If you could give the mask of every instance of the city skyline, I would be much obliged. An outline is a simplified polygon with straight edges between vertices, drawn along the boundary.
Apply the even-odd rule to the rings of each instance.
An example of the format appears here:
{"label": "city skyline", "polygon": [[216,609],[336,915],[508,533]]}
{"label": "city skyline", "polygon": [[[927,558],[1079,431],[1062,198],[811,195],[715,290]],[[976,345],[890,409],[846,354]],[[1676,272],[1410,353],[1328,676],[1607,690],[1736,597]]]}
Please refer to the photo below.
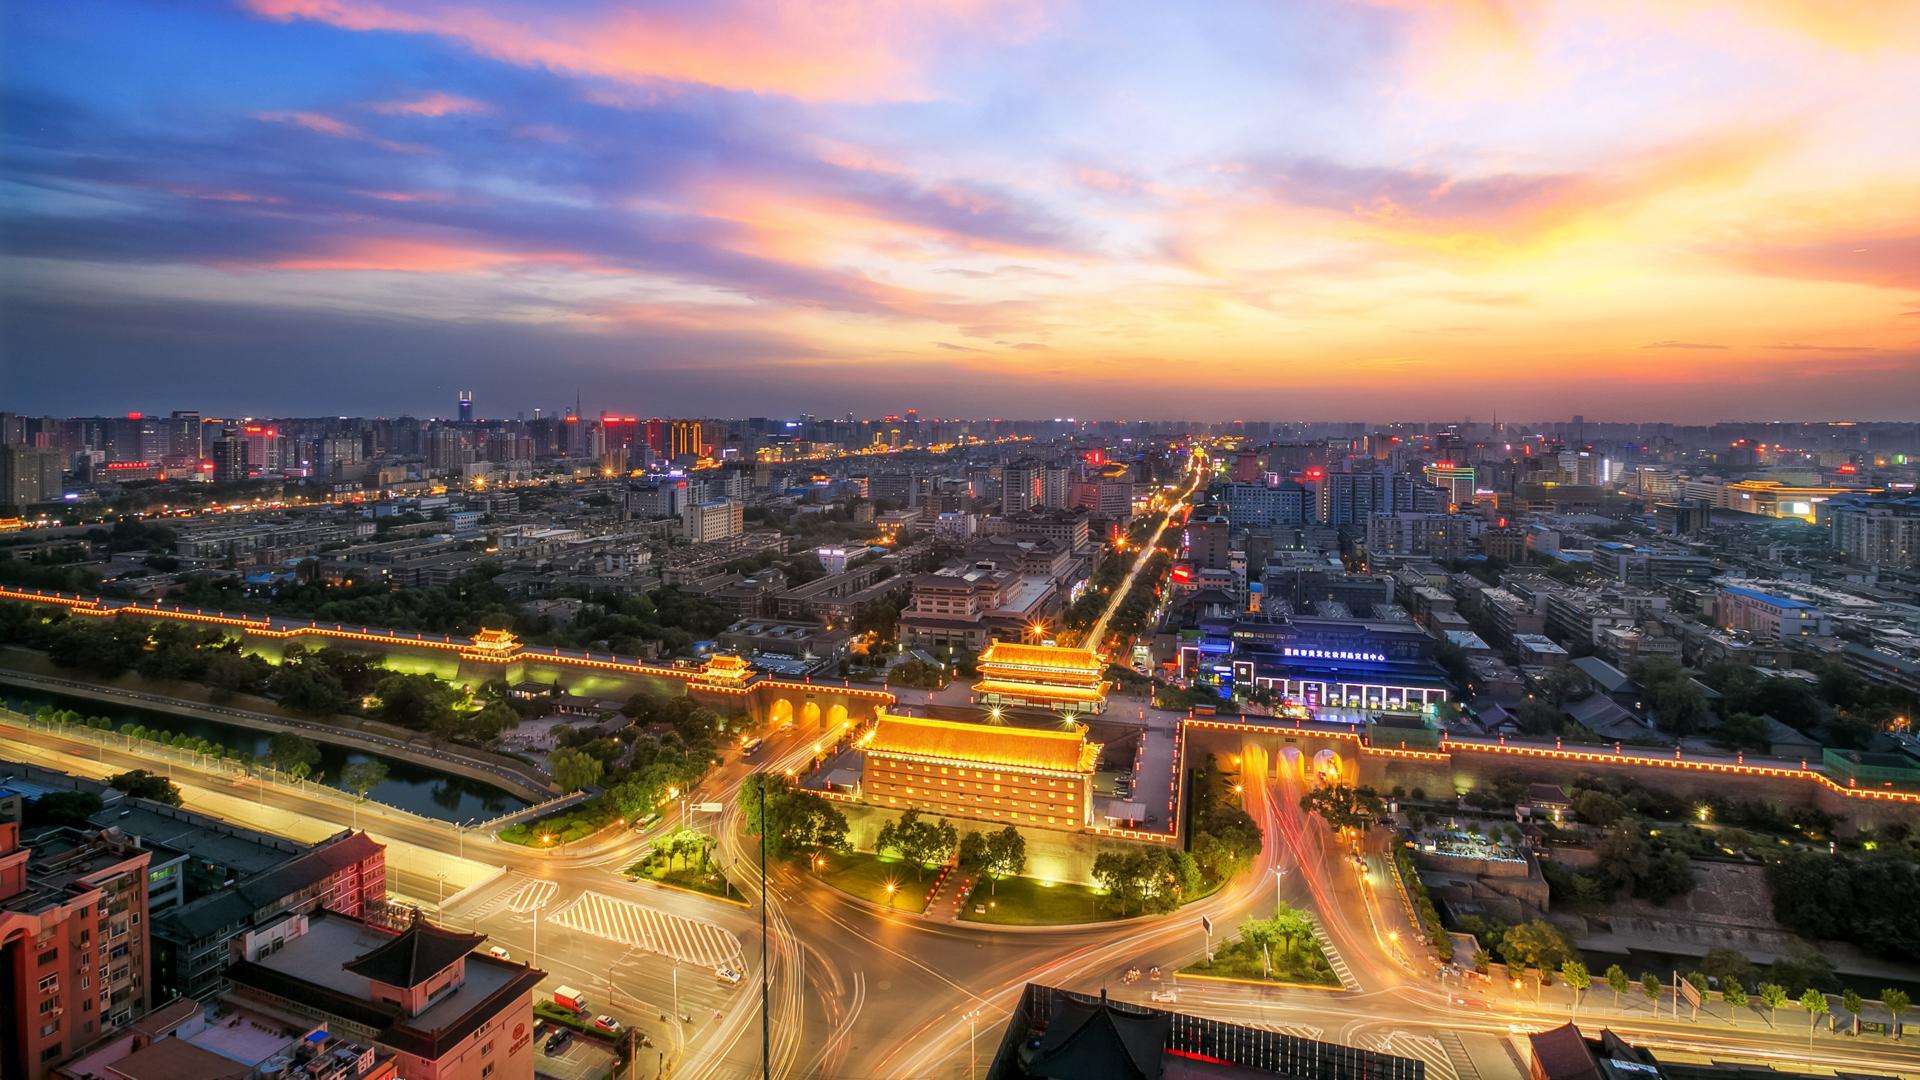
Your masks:
{"label": "city skyline", "polygon": [[0,277],[0,393],[16,411],[64,413],[170,407],[286,415],[451,412],[454,391],[473,387],[480,407],[601,401],[661,415],[885,414],[912,400],[925,415],[1277,416],[1626,416],[1693,424],[1773,416],[1891,420],[1920,395],[1916,150],[1903,136],[1920,84],[1920,8],[1833,9],[1807,4],[1497,8],[1370,4],[1176,11],[978,3],[920,9],[715,5],[684,9],[254,0],[193,10],[126,2],[6,13],[6,254]]}

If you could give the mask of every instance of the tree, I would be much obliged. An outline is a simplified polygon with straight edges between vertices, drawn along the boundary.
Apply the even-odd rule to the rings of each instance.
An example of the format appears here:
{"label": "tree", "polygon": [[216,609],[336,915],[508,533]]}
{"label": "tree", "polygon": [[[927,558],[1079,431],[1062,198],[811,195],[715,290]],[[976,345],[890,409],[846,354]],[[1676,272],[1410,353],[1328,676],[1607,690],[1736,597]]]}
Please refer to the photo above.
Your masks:
{"label": "tree", "polygon": [[1790,1000],[1786,989],[1777,983],[1764,982],[1757,988],[1757,993],[1761,1001],[1769,1010],[1769,1024],[1773,1023],[1777,1010],[1785,1005]]}
{"label": "tree", "polygon": [[1625,993],[1631,985],[1631,979],[1620,965],[1612,964],[1606,970],[1603,977],[1614,996],[1614,1006],[1618,1008],[1621,995]]}
{"label": "tree", "polygon": [[318,744],[313,740],[294,732],[276,732],[270,738],[266,758],[275,768],[289,773],[302,766],[309,771],[321,761],[321,750]]}
{"label": "tree", "polygon": [[1799,998],[1798,1004],[1809,1013],[1809,1046],[1810,1046],[1817,1022],[1820,1017],[1828,1015],[1830,1007],[1825,993],[1813,987],[1808,987]]}
{"label": "tree", "polygon": [[1625,803],[1610,793],[1595,789],[1581,789],[1571,799],[1571,808],[1579,820],[1601,827],[1611,826],[1629,814],[1629,809]]}
{"label": "tree", "polygon": [[1639,983],[1643,991],[1650,1000],[1656,1012],[1658,1011],[1660,998],[1664,987],[1664,982],[1659,976],[1651,972],[1644,972]]}
{"label": "tree", "polygon": [[53,824],[80,826],[85,824],[88,818],[101,810],[103,803],[96,793],[79,791],[48,791],[27,803],[23,810],[28,825]]}
{"label": "tree", "polygon": [[998,878],[1017,876],[1023,872],[1027,862],[1025,839],[1014,826],[1009,825],[986,837],[984,867],[990,876],[990,894],[997,891]]}
{"label": "tree", "polygon": [[375,759],[349,763],[341,770],[341,779],[355,794],[357,799],[364,800],[369,792],[386,780],[389,770],[385,762]]}
{"label": "tree", "polygon": [[1300,802],[1301,810],[1319,815],[1329,826],[1337,829],[1365,827],[1384,814],[1384,803],[1371,788],[1357,788],[1342,784],[1322,785],[1302,796]]}
{"label": "tree", "polygon": [[381,718],[414,730],[431,731],[444,724],[459,700],[459,695],[453,688],[435,676],[428,674],[392,673],[381,678],[375,686],[374,693],[379,702],[374,711]]}
{"label": "tree", "polygon": [[1896,1039],[1901,1036],[1901,1016],[1910,1006],[1910,996],[1904,991],[1896,988],[1886,988],[1881,991],[1880,1001],[1890,1014]]}
{"label": "tree", "polygon": [[961,866],[973,869],[981,868],[986,860],[986,835],[978,831],[970,831],[962,837],[958,850],[957,861]]}
{"label": "tree", "polygon": [[1845,988],[1842,994],[1842,1004],[1848,1016],[1854,1034],[1858,1033],[1861,1011],[1864,1006],[1864,999],[1858,992],[1851,988]]}
{"label": "tree", "polygon": [[1738,1010],[1744,1007],[1749,1000],[1743,985],[1739,979],[1730,976],[1722,979],[1720,992],[1723,1002],[1728,1006],[1730,1022],[1737,1024]]}
{"label": "tree", "polygon": [[109,786],[130,796],[158,802],[175,807],[182,805],[182,799],[178,787],[169,779],[141,768],[109,777]]}
{"label": "tree", "polygon": [[944,817],[935,822],[921,821],[900,840],[901,856],[916,866],[916,879],[921,878],[926,867],[943,862],[954,852],[958,844],[957,828]]}
{"label": "tree", "polygon": [[553,751],[548,758],[548,771],[556,785],[566,791],[580,791],[597,784],[603,774],[604,766],[600,759],[578,748],[563,748]]}
{"label": "tree", "polygon": [[1553,971],[1573,957],[1573,951],[1559,930],[1543,920],[1535,919],[1511,928],[1503,935],[1500,947],[1503,956],[1508,964],[1545,972]]}
{"label": "tree", "polygon": [[1696,970],[1688,973],[1683,979],[1694,989],[1696,997],[1692,1007],[1692,1018],[1697,1021],[1699,1009],[1699,1001],[1704,999],[1708,992],[1710,984],[1706,974]]}
{"label": "tree", "polygon": [[1591,986],[1592,978],[1587,966],[1579,960],[1567,959],[1560,964],[1560,972],[1563,979],[1574,992],[1571,1014],[1577,1016],[1577,1010],[1585,991]]}

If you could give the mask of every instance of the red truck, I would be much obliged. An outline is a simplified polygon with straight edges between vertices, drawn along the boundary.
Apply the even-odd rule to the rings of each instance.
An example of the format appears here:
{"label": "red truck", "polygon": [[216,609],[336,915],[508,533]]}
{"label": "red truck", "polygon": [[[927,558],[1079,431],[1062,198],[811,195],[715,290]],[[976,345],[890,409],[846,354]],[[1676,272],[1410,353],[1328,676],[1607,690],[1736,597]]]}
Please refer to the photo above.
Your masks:
{"label": "red truck", "polygon": [[554,1004],[559,1007],[571,1011],[576,1015],[583,1016],[587,1014],[588,1010],[587,998],[583,993],[569,986],[563,985],[554,990],[552,998]]}

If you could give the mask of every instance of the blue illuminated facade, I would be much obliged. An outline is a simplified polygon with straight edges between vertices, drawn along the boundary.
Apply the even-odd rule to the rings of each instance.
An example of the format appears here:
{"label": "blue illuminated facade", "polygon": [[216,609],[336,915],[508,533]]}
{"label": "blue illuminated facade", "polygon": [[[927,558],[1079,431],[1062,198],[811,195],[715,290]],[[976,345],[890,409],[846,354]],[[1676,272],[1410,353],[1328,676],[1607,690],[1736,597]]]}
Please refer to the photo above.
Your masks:
{"label": "blue illuminated facade", "polygon": [[1340,705],[1364,708],[1415,708],[1448,700],[1450,693],[1446,672],[1436,661],[1437,642],[1413,624],[1337,619],[1290,618],[1270,621],[1209,620],[1201,622],[1198,635],[1180,646],[1183,669],[1210,682],[1216,676],[1222,684],[1270,688],[1284,697],[1314,705]]}

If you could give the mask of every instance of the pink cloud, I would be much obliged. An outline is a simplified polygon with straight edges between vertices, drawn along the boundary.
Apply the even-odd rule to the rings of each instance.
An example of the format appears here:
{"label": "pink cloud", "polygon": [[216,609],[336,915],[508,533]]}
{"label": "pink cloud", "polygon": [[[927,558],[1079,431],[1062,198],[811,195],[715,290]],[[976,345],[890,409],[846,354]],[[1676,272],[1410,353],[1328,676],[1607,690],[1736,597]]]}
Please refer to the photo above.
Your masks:
{"label": "pink cloud", "polygon": [[366,237],[343,240],[313,253],[276,259],[266,265],[272,269],[303,271],[373,271],[423,273],[471,273],[537,266],[560,266],[597,272],[609,272],[607,268],[583,253],[560,251],[523,252],[428,240]]}
{"label": "pink cloud", "polygon": [[436,91],[418,98],[394,100],[374,103],[369,107],[374,111],[386,115],[407,115],[429,117],[440,117],[453,114],[490,112],[492,106],[477,100]]}
{"label": "pink cloud", "polygon": [[255,114],[255,118],[266,122],[288,124],[331,137],[364,141],[396,153],[415,154],[426,153],[426,148],[417,144],[399,142],[372,135],[357,126],[324,114],[310,111],[269,111]]}
{"label": "pink cloud", "polygon": [[850,0],[828,5],[782,0],[748,9],[725,3],[686,5],[656,12],[618,8],[600,11],[544,6],[521,9],[522,18],[459,0],[432,0],[403,7],[371,0],[247,0],[255,13],[278,20],[308,19],[351,30],[430,34],[456,41],[475,52],[511,63],[631,82],[667,81],[816,100],[864,101],[921,99],[933,95],[921,70],[924,61],[968,34],[1003,41],[1029,37],[1043,27],[1044,14],[1034,5],[1003,0],[948,0],[928,5],[902,5],[886,0]]}

